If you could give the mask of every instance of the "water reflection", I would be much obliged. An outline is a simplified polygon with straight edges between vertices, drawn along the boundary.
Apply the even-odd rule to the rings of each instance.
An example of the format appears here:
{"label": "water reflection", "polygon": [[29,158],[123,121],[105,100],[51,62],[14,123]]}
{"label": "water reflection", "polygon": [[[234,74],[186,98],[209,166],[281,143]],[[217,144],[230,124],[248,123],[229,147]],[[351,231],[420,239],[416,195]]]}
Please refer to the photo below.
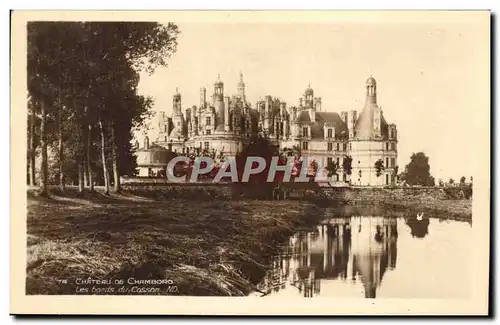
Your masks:
{"label": "water reflection", "polygon": [[[363,296],[367,298],[375,298],[383,280],[388,273],[395,272],[398,262],[398,230],[406,234],[403,243],[404,252],[415,250],[415,258],[429,258],[429,248],[425,246],[411,246],[429,234],[429,218],[409,217],[405,218],[371,217],[344,217],[328,219],[313,229],[296,233],[281,250],[281,254],[273,259],[273,267],[257,288],[266,295],[273,295],[285,291],[291,294],[309,297],[320,295],[340,295]],[[428,272],[428,265],[423,261],[413,261],[410,256],[406,256],[403,264],[405,264],[398,277],[394,277],[386,289],[386,293],[402,291],[406,288],[410,291],[419,291],[418,284],[411,288],[413,279],[419,280],[412,272],[419,266],[423,272]],[[406,279],[404,283],[396,283],[399,277]],[[437,260],[444,259],[436,255]],[[420,290],[426,290],[423,285]],[[448,253],[447,257],[454,256]],[[436,266],[431,265],[429,270]],[[327,288],[321,287],[327,284]]]}
{"label": "water reflection", "polygon": [[420,238],[424,238],[428,233],[429,223],[430,223],[430,219],[426,217],[419,218],[418,216],[413,216],[405,219],[406,224],[410,227],[411,231],[411,235],[414,237]]}

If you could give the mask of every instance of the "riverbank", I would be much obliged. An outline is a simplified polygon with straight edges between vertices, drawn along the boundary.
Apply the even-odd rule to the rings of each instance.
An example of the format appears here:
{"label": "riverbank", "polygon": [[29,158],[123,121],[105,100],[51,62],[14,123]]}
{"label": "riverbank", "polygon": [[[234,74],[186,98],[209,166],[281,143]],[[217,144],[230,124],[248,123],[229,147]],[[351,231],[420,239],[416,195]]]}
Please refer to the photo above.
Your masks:
{"label": "riverbank", "polygon": [[315,204],[303,201],[256,201],[252,200],[230,201],[199,201],[176,199],[161,201],[126,194],[107,196],[97,193],[79,199],[74,189],[70,189],[64,196],[54,191],[50,199],[37,197],[28,192],[28,206],[27,271],[26,294],[67,294],[88,293],[133,294],[129,291],[118,292],[130,282],[141,283],[140,279],[169,279],[161,285],[129,285],[128,290],[134,287],[145,290],[147,294],[164,294],[195,295],[245,295],[255,290],[255,284],[264,276],[276,247],[299,228],[315,224],[324,216]]}
{"label": "riverbank", "polygon": [[[379,215],[407,216],[422,212],[428,217],[471,221],[471,200],[440,200],[419,195],[403,200],[374,200],[337,201],[330,199],[296,199],[272,201],[245,199],[223,200],[196,200],[183,198],[155,199],[128,193],[106,196],[98,191],[79,198],[74,187],[63,195],[52,189],[51,198],[36,197],[31,189],[28,193],[28,206],[27,271],[26,294],[89,294],[94,293],[131,294],[128,290],[135,287],[145,290],[144,294],[158,294],[242,296],[256,290],[255,286],[270,267],[269,259],[286,239],[302,227],[307,228],[332,215]],[[127,283],[129,279],[137,280],[156,279],[169,279],[160,286],[148,283],[145,287]],[[107,283],[110,279],[117,282]]]}

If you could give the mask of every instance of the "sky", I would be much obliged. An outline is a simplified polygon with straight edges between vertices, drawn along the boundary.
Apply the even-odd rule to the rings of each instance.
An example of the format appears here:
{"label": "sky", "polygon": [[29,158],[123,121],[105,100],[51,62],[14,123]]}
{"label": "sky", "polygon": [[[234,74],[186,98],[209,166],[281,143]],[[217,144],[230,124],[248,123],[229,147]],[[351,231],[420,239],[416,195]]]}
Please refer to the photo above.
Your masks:
{"label": "sky", "polygon": [[335,112],[354,109],[361,111],[364,103],[364,83],[372,75],[377,81],[378,102],[388,123],[396,123],[398,130],[398,164],[403,171],[412,153],[422,151],[430,158],[431,174],[446,181],[451,177],[457,181],[463,175],[469,179],[480,163],[474,155],[474,134],[490,126],[485,124],[484,113],[489,111],[489,80],[484,76],[489,76],[489,35],[483,25],[470,22],[410,22],[404,23],[372,23],[368,22],[342,23],[281,22],[245,23],[179,23],[180,32],[177,51],[170,59],[168,67],[157,69],[152,76],[142,74],[138,91],[155,99],[154,110],[171,113],[172,96],[177,88],[181,94],[183,109],[199,104],[199,87],[207,87],[207,98],[212,94],[214,82],[219,74],[224,84],[224,94],[235,94],[240,71],[243,73],[248,100],[255,106],[255,102],[266,95],[278,97],[291,105],[298,105],[298,99],[310,83],[317,97],[321,97],[323,110]]}

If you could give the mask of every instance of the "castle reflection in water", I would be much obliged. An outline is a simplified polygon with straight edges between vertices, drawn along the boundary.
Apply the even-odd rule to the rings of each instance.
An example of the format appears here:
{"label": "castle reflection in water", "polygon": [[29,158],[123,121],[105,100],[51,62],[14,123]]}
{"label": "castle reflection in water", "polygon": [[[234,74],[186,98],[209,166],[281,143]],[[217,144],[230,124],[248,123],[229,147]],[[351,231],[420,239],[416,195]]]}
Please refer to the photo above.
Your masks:
{"label": "castle reflection in water", "polygon": [[273,267],[258,287],[261,292],[271,294],[291,286],[295,287],[297,292],[305,297],[312,297],[321,293],[321,280],[342,280],[354,283],[361,280],[365,298],[375,298],[377,289],[387,271],[396,268],[397,256],[397,219],[380,217],[355,217],[332,218],[324,221],[313,230],[300,232],[290,238],[288,244],[283,247],[282,254],[274,257]]}

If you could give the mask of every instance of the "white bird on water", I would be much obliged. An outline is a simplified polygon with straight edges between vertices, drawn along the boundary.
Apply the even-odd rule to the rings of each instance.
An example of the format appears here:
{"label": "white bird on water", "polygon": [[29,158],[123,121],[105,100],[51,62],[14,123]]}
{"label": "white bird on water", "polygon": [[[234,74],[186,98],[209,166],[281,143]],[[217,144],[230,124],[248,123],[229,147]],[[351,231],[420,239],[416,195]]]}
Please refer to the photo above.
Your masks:
{"label": "white bird on water", "polygon": [[423,217],[424,213],[422,212],[418,213],[417,214],[417,219],[418,221],[422,221],[423,219]]}

